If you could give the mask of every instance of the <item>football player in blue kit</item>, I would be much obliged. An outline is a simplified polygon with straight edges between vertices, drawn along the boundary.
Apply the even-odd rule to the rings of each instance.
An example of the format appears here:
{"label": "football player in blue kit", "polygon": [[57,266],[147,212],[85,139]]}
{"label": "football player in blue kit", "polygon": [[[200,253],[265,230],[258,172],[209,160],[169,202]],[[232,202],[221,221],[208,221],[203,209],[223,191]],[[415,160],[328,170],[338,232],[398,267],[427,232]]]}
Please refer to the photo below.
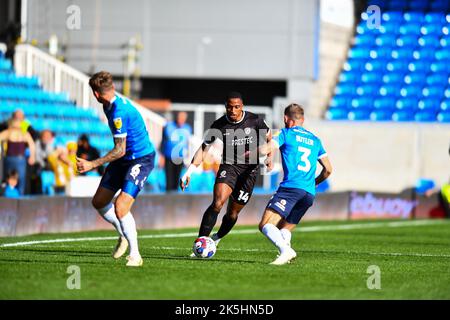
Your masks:
{"label": "football player in blue kit", "polygon": [[[260,231],[278,248],[280,255],[270,264],[281,265],[288,263],[296,257],[296,252],[290,247],[291,233],[305,213],[314,201],[316,186],[329,177],[332,171],[331,164],[319,138],[303,127],[304,119],[304,111],[302,107],[296,104],[291,104],[284,110],[284,120],[285,126],[274,139],[278,141],[278,147],[280,151],[284,176],[277,191],[269,201],[259,225]],[[262,148],[262,153],[274,151],[274,142]],[[322,167],[320,174],[315,177],[317,161]]]}
{"label": "football player in blue kit", "polygon": [[[87,172],[109,162],[99,186],[92,200],[92,205],[104,219],[115,227],[120,236],[116,247],[113,252],[113,257],[117,259],[124,255],[129,245],[130,250],[127,260],[127,266],[136,267],[141,266],[143,262],[138,247],[136,224],[130,210],[139,192],[143,189],[146,179],[154,167],[155,149],[150,139],[142,116],[129,100],[116,94],[111,73],[101,71],[92,76],[89,83],[95,97],[102,104],[111,131],[114,139],[114,148],[103,157],[90,161],[77,158],[77,168],[80,173]],[[112,201],[118,190],[122,190],[113,205]]]}

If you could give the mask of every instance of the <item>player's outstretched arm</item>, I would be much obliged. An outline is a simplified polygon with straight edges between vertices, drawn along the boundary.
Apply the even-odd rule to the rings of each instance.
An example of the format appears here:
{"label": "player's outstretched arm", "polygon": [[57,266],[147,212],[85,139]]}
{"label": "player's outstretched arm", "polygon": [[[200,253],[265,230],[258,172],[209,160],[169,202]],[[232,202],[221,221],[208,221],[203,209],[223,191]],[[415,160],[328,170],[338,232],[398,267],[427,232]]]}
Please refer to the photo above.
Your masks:
{"label": "player's outstretched arm", "polygon": [[110,151],[104,156],[92,161],[88,161],[77,157],[77,170],[81,173],[87,172],[98,167],[102,165],[116,160],[124,156],[126,152],[126,137],[114,137],[114,148]]}
{"label": "player's outstretched arm", "polygon": [[183,192],[187,186],[188,187],[190,180],[190,176],[195,169],[203,162],[203,160],[206,156],[211,145],[207,145],[203,143],[202,144],[197,150],[195,153],[190,165],[184,175],[180,179],[179,183],[181,188]]}
{"label": "player's outstretched arm", "polygon": [[316,177],[315,182],[316,186],[325,180],[331,175],[332,171],[332,167],[328,157],[326,156],[321,158],[318,161],[322,167],[322,169],[319,175]]}

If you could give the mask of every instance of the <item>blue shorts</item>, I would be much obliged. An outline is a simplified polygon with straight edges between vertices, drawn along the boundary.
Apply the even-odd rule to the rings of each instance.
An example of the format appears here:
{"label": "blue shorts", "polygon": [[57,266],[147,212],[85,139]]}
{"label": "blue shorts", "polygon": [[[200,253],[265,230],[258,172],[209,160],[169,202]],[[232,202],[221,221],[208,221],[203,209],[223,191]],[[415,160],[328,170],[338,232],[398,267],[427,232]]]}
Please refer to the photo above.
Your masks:
{"label": "blue shorts", "polygon": [[289,223],[294,224],[298,224],[303,216],[306,212],[309,207],[311,207],[314,201],[314,196],[306,191],[301,189],[293,188],[279,187],[279,188],[270,200],[266,208],[266,209],[270,209],[278,213]]}
{"label": "blue shorts", "polygon": [[110,163],[106,168],[100,183],[100,186],[113,191],[117,192],[119,189],[135,198],[142,189],[143,189],[146,179],[153,169],[155,164],[155,151],[150,154],[133,160],[119,159]]}

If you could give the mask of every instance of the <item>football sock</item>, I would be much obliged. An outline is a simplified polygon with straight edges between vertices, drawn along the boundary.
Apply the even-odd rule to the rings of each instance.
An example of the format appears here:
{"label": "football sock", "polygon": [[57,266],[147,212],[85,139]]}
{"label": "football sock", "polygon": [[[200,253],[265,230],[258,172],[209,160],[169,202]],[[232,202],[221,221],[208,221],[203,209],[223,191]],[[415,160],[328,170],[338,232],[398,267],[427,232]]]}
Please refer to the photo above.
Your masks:
{"label": "football sock", "polygon": [[284,228],[280,230],[281,233],[285,241],[287,242],[288,246],[291,246],[291,239],[292,235],[290,230]]}
{"label": "football sock", "polygon": [[275,225],[268,223],[268,224],[263,225],[262,232],[279,250],[281,255],[288,247],[287,244],[280,231]]}
{"label": "football sock", "polygon": [[120,223],[125,237],[127,240],[129,244],[130,250],[130,254],[128,255],[135,257],[140,255],[139,252],[138,246],[137,233],[135,221],[130,211],[125,216],[120,219]]}
{"label": "football sock", "polygon": [[113,204],[110,203],[110,204],[103,208],[97,210],[100,215],[108,222],[112,224],[116,229],[120,235],[120,236],[124,236],[120,223],[115,213],[115,209]]}
{"label": "football sock", "polygon": [[212,230],[216,223],[219,212],[214,211],[214,210],[211,204],[205,212],[202,219],[199,231],[199,237],[204,236],[209,236]]}
{"label": "football sock", "polygon": [[237,220],[237,216],[236,218],[234,218],[226,213],[223,217],[221,225],[217,233],[218,238],[222,238],[228,234],[231,230],[235,224]]}

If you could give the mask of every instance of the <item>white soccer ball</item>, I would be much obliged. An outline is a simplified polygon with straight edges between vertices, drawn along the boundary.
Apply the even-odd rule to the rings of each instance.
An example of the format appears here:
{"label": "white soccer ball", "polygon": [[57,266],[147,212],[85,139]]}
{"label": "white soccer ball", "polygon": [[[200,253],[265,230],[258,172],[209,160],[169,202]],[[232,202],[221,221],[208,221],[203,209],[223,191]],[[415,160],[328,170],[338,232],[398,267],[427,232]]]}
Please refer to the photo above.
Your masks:
{"label": "white soccer ball", "polygon": [[207,237],[203,236],[198,238],[194,241],[193,248],[193,253],[199,258],[212,258],[214,255],[216,251],[216,246],[214,240],[213,240],[209,237]]}

